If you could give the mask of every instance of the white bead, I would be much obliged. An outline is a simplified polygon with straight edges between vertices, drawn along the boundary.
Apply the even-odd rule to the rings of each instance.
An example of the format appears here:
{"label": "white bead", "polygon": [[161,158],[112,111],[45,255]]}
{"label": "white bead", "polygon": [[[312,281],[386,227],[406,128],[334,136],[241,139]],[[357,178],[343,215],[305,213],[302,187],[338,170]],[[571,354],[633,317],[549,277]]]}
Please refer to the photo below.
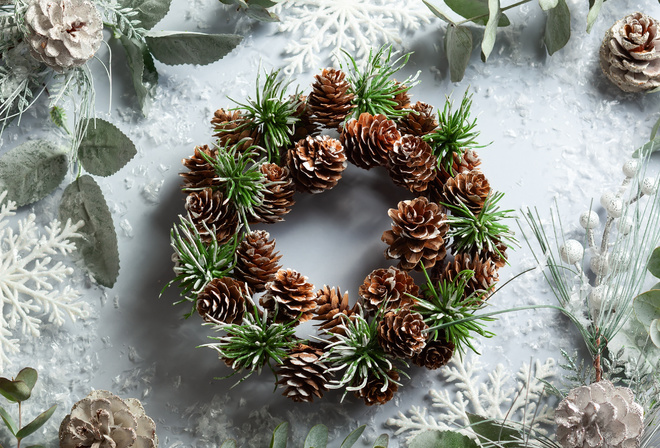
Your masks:
{"label": "white bead", "polygon": [[625,235],[629,234],[632,229],[633,225],[633,218],[629,216],[625,216],[620,219],[617,223],[617,228],[621,234]]}
{"label": "white bead", "polygon": [[623,211],[623,201],[619,198],[612,192],[606,192],[601,196],[600,201],[601,205],[605,208],[608,214],[609,215],[615,218],[620,217]]}
{"label": "white bead", "polygon": [[581,214],[579,220],[580,225],[585,229],[590,229],[592,230],[599,227],[600,223],[599,217],[597,213],[591,210],[590,211],[586,211]]}
{"label": "white bead", "polygon": [[570,239],[566,241],[560,248],[560,256],[563,261],[570,264],[574,264],[582,260],[584,253],[584,249],[582,245],[579,241]]}
{"label": "white bead", "polygon": [[639,169],[640,164],[638,159],[631,159],[627,161],[626,161],[622,168],[623,172],[626,177],[630,178],[634,177]]}
{"label": "white bead", "polygon": [[600,199],[600,205],[607,209],[607,205],[616,199],[616,195],[614,193],[610,192],[607,192],[603,193]]}
{"label": "white bead", "polygon": [[648,195],[653,195],[656,193],[657,189],[657,185],[654,178],[649,177],[645,177],[647,178],[644,178],[641,184],[641,190],[643,194]]}
{"label": "white bead", "polygon": [[607,296],[608,288],[606,285],[601,285],[594,287],[591,291],[589,295],[590,302],[592,306],[596,311],[600,309],[602,302]]}
{"label": "white bead", "polygon": [[626,271],[630,265],[630,255],[627,251],[620,251],[611,254],[609,258],[609,266],[613,271],[622,272]]}
{"label": "white bead", "polygon": [[594,255],[590,261],[590,265],[592,272],[597,275],[606,275],[609,270],[609,265],[607,255],[598,256],[600,255]]}

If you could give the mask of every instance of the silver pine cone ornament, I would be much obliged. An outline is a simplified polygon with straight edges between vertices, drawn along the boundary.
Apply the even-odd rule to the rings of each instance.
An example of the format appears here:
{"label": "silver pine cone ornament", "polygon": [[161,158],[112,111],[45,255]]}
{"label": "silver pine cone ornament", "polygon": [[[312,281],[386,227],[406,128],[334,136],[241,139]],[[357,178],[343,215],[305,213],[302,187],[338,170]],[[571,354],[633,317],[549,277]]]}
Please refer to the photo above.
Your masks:
{"label": "silver pine cone ornament", "polygon": [[558,442],[565,448],[634,448],[638,447],[643,428],[643,410],[641,406],[634,402],[634,395],[630,389],[623,387],[616,387],[606,379],[586,386],[582,386],[571,390],[567,396],[559,405],[555,414],[555,422],[557,426],[556,437]]}
{"label": "silver pine cone ornament", "polygon": [[95,6],[89,0],[31,0],[24,19],[28,29],[27,39],[30,45],[32,55],[38,60],[59,72],[82,65],[92,58],[101,45],[103,38],[102,30],[103,26],[101,15]]}

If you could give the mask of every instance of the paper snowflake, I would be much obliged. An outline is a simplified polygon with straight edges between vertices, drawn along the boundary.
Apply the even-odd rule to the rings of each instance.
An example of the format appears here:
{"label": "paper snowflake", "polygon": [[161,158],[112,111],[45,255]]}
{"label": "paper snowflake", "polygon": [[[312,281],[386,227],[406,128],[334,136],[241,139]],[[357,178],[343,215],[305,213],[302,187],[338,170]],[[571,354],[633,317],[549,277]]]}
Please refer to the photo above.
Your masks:
{"label": "paper snowflake", "polygon": [[402,41],[401,36],[415,31],[422,25],[429,24],[433,16],[422,2],[411,2],[403,0],[287,0],[275,6],[272,11],[280,16],[278,31],[293,34],[284,50],[287,56],[283,60],[288,64],[283,68],[286,74],[304,71],[309,68],[316,69],[321,65],[320,54],[327,58],[332,53],[338,54],[340,48],[345,50],[357,60],[366,58],[371,48],[377,48],[386,43],[400,48]]}
{"label": "paper snowflake", "polygon": [[59,254],[65,255],[72,252],[75,248],[72,238],[81,237],[77,232],[83,223],[72,224],[68,221],[62,228],[60,221],[54,220],[44,227],[44,233],[38,231],[35,214],[31,214],[24,219],[18,221],[17,232],[10,228],[8,218],[15,215],[16,203],[12,201],[3,203],[7,193],[3,191],[0,196],[0,257],[0,373],[10,361],[8,355],[19,351],[19,339],[12,338],[14,329],[19,326],[24,336],[39,337],[42,321],[39,317],[47,315],[47,321],[58,326],[64,324],[66,314],[72,320],[86,317],[88,313],[83,302],[78,302],[79,292],[67,285],[60,289],[55,289],[54,285],[62,282],[73,273],[73,269],[65,265],[60,261],[54,262],[53,257]]}
{"label": "paper snowflake", "polygon": [[[408,442],[419,433],[429,430],[456,430],[470,425],[468,413],[476,414],[487,418],[521,422],[543,433],[543,426],[554,422],[554,410],[546,404],[539,404],[544,388],[543,380],[547,380],[554,375],[556,362],[551,357],[543,363],[537,360],[534,366],[524,363],[515,377],[515,381],[511,381],[511,374],[500,364],[489,374],[487,383],[482,377],[483,366],[475,355],[463,362],[456,355],[442,372],[447,387],[442,390],[431,390],[430,395],[434,412],[430,413],[428,408],[413,405],[407,413],[398,412],[397,417],[388,419],[387,425],[397,428],[396,435],[406,432]],[[460,430],[467,435],[473,435],[470,431]]]}

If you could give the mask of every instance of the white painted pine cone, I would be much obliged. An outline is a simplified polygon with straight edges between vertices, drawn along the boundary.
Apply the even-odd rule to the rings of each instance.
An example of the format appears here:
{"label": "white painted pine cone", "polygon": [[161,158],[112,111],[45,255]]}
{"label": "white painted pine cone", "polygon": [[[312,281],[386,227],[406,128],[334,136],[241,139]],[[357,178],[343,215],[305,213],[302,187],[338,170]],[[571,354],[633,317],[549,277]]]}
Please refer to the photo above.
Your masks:
{"label": "white painted pine cone", "polygon": [[634,402],[634,395],[630,389],[623,387],[615,387],[610,381],[603,380],[596,383],[571,390],[566,398],[560,402],[555,414],[555,423],[557,424],[556,439],[565,448],[635,448],[639,446],[639,442],[643,429],[643,410],[641,406]]}
{"label": "white painted pine cone", "polygon": [[59,72],[82,65],[87,61],[92,58],[101,45],[103,38],[102,30],[103,24],[100,14],[96,7],[88,0],[32,0],[26,12],[25,21],[29,31],[28,38],[32,55],[38,60]]}
{"label": "white painted pine cone", "polygon": [[136,399],[122,399],[107,391],[97,390],[91,392],[87,397],[74,404],[70,414],[65,417],[60,426],[59,434],[60,448],[97,447],[134,448],[155,448],[158,444],[154,421],[146,415],[141,403]]}
{"label": "white painted pine cone", "polygon": [[613,83],[626,92],[639,92],[653,89],[660,86],[660,39],[656,20],[640,12],[636,12],[616,22],[607,32],[600,49],[600,64],[604,73]]}

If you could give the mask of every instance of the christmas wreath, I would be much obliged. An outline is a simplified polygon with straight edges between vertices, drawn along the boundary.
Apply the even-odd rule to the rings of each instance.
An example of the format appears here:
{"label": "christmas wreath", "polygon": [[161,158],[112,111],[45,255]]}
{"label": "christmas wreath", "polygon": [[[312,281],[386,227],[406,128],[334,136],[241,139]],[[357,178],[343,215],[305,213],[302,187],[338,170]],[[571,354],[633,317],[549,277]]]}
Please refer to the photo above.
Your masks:
{"label": "christmas wreath", "polygon": [[[483,308],[498,279],[498,269],[506,263],[506,244],[515,241],[505,221],[512,212],[498,207],[503,194],[494,192],[479,167],[476,120],[470,118],[471,96],[466,92],[457,110],[449,99],[436,117],[431,106],[422,102],[411,104],[408,90],[417,83],[417,75],[399,83],[391,77],[406,64],[409,54],[393,60],[392,49],[384,47],[370,54],[363,70],[348,53],[341,69],[327,68],[317,75],[308,96],[286,93],[290,84],[279,79],[277,70],[267,75],[262,85],[258,77],[256,96],[230,110],[217,110],[212,120],[216,143],[195,148],[194,155],[182,161],[187,171],[182,173],[186,212],[171,231],[176,277],[169,283],[179,283],[184,301],[221,335],[208,344],[230,368],[250,374],[269,364],[286,396],[296,401],[311,401],[329,389],[352,391],[369,405],[386,403],[396,392],[408,361],[434,370],[446,364],[454,352],[472,348],[472,335],[493,336],[474,312]],[[348,162],[365,169],[384,166],[394,183],[416,195],[388,211],[393,226],[381,236],[386,245],[385,256],[399,264],[374,270],[359,288],[359,300],[351,306],[347,293],[327,285],[317,290],[302,273],[281,267],[274,242],[266,230],[251,230],[250,225],[279,222],[292,209],[296,192],[317,194],[336,186]],[[311,319],[318,320],[319,335],[307,340],[298,338],[295,326]],[[419,288],[409,271],[422,271],[425,284]]]}

